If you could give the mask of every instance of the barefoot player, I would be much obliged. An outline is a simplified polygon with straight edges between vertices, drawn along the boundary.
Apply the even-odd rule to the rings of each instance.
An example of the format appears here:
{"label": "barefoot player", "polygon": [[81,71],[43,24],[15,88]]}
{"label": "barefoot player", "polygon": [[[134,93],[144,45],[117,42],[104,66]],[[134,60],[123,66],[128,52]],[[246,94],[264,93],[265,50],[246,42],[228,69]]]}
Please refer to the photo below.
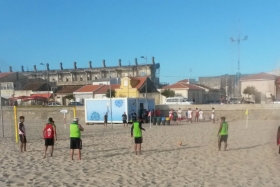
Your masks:
{"label": "barefoot player", "polygon": [[146,129],[142,128],[141,120],[138,116],[138,121],[134,122],[133,122],[131,130],[131,137],[134,137],[135,143],[134,148],[136,156],[137,154],[137,150],[140,156],[141,155],[141,151],[142,137],[142,130],[146,131],[144,130]]}
{"label": "barefoot player", "polygon": [[27,141],[26,138],[26,134],[24,122],[25,119],[24,116],[20,116],[19,119],[20,121],[18,125],[19,136],[21,144],[20,145],[20,150],[21,152],[26,151],[26,145]]}
{"label": "barefoot player", "polygon": [[73,160],[74,150],[77,149],[78,149],[78,160],[81,160],[81,151],[82,147],[81,132],[82,131],[84,130],[82,126],[78,123],[79,119],[78,118],[74,118],[72,123],[70,125],[70,152],[71,160]]}
{"label": "barefoot player", "polygon": [[221,117],[221,122],[220,127],[218,133],[217,137],[218,136],[219,137],[218,142],[218,147],[220,152],[221,148],[221,143],[224,142],[224,151],[226,151],[227,147],[228,131],[228,123],[226,122],[225,121],[226,118],[225,117]]}
{"label": "barefoot player", "polygon": [[45,126],[43,130],[43,135],[45,140],[45,144],[44,157],[42,158],[46,158],[46,153],[49,145],[51,147],[50,154],[51,158],[53,156],[54,144],[55,140],[57,140],[56,134],[56,130],[53,119],[49,117],[48,122]]}

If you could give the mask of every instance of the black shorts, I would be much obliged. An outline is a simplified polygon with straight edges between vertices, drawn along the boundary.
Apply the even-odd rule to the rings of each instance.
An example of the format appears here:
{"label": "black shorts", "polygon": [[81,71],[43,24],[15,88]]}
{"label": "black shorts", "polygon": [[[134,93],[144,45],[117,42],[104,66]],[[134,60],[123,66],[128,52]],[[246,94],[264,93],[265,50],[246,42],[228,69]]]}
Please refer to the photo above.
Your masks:
{"label": "black shorts", "polygon": [[228,136],[229,135],[221,135],[219,139],[219,142],[227,142]]}
{"label": "black shorts", "polygon": [[45,138],[45,146],[54,146],[54,138]]}
{"label": "black shorts", "polygon": [[27,143],[26,136],[22,134],[19,134],[20,142],[23,143]]}
{"label": "black shorts", "polygon": [[79,138],[70,138],[70,149],[82,149],[82,140]]}
{"label": "black shorts", "polygon": [[123,123],[126,124],[127,122],[127,120],[123,120]]}
{"label": "black shorts", "polygon": [[134,141],[135,139],[135,144],[141,144],[142,142],[142,137],[138,137],[136,138],[135,136]]}

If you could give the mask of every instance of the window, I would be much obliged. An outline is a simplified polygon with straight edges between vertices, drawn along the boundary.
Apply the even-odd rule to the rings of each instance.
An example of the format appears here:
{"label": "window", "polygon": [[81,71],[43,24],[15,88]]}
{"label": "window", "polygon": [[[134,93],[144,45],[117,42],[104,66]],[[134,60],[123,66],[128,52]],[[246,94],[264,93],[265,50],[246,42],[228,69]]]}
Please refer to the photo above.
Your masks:
{"label": "window", "polygon": [[128,80],[124,80],[124,86],[128,86]]}

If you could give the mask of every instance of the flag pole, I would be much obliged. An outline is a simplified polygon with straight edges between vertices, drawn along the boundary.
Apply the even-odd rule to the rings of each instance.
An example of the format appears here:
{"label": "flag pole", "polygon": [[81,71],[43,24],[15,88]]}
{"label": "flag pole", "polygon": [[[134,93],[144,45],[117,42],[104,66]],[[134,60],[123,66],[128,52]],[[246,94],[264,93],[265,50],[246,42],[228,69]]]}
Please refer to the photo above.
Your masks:
{"label": "flag pole", "polygon": [[245,115],[246,113],[246,130],[248,127],[248,119],[249,113],[248,115],[248,110],[247,108]]}
{"label": "flag pole", "polygon": [[112,93],[111,86],[111,78],[110,69],[109,71],[109,86],[110,100],[110,109],[111,123],[112,129],[113,127],[112,114],[112,98],[111,91]]}

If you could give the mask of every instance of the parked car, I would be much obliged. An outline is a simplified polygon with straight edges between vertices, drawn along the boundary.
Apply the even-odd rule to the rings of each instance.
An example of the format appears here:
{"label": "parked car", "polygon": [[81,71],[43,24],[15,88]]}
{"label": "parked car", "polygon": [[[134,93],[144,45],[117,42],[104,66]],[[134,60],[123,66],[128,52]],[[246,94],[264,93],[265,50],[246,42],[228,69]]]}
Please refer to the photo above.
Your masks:
{"label": "parked car", "polygon": [[221,101],[219,100],[210,100],[209,104],[221,104]]}
{"label": "parked car", "polygon": [[70,106],[84,106],[84,104],[79,102],[71,102],[67,105]]}
{"label": "parked car", "polygon": [[61,106],[61,104],[57,102],[50,102],[49,101],[48,106]]}
{"label": "parked car", "polygon": [[232,104],[240,104],[240,102],[238,98],[230,98],[229,103]]}
{"label": "parked car", "polygon": [[164,104],[174,104],[185,105],[189,105],[193,104],[193,101],[189,101],[187,98],[179,97],[170,97],[166,99],[166,103]]}
{"label": "parked car", "polygon": [[280,104],[280,99],[276,99],[273,103],[278,104]]}

